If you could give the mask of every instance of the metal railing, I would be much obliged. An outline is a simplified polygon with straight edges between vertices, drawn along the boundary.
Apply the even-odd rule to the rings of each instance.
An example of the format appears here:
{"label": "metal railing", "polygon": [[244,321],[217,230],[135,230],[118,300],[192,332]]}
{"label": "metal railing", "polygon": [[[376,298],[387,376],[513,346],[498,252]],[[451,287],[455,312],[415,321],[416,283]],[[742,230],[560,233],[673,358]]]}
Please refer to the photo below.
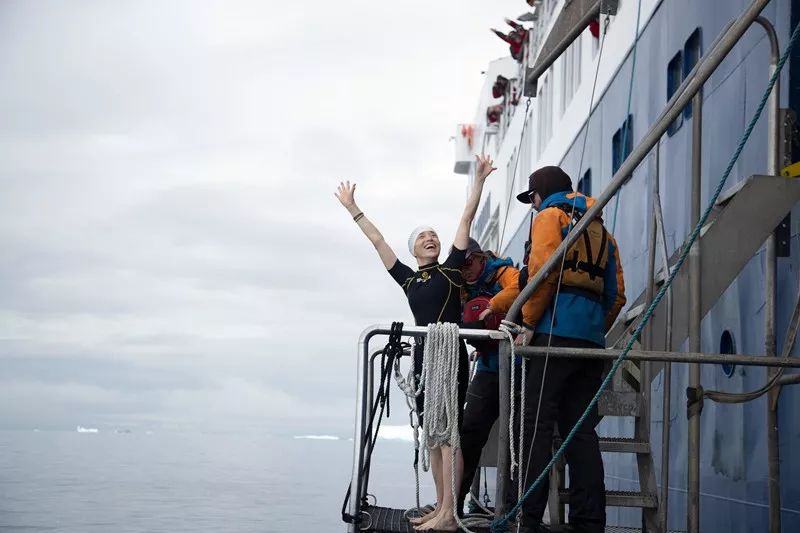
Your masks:
{"label": "metal railing", "polygon": [[[371,401],[374,397],[374,370],[373,365],[379,352],[370,353],[369,346],[370,340],[378,336],[388,336],[391,332],[391,327],[387,325],[374,325],[365,329],[359,338],[357,352],[357,375],[353,465],[351,477],[351,496],[347,507],[349,515],[355,518],[354,523],[348,524],[348,531],[354,533],[360,530],[359,518],[362,514],[363,501],[366,497],[365,488],[369,473],[365,453],[370,436],[364,432],[368,426]],[[689,353],[657,351],[635,351],[630,354],[632,360],[685,362],[698,362],[704,364],[733,364],[788,368],[800,368],[800,359],[766,358],[761,356]],[[568,349],[550,348],[550,357],[577,357],[593,359],[607,359],[616,357],[620,351],[599,349]],[[460,339],[469,340],[498,340],[501,344],[501,349],[511,349],[507,336],[502,332],[495,330],[476,330],[466,329],[459,332]],[[515,353],[529,358],[543,356],[543,349],[538,347],[518,347]],[[404,326],[402,334],[425,338],[428,327]],[[501,471],[498,464],[498,491],[501,487],[499,480]],[[500,431],[499,436],[508,435],[508,431]],[[498,451],[499,456],[503,454],[502,447]],[[787,379],[784,383],[789,384],[793,380]],[[501,390],[509,390],[501,384]]]}

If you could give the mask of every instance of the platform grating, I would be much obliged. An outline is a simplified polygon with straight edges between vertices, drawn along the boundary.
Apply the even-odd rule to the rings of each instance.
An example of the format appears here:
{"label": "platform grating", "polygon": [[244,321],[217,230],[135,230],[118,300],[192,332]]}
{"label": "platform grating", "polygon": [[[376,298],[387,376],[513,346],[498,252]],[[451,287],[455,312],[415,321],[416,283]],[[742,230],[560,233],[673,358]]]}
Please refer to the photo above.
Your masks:
{"label": "platform grating", "polygon": [[[404,515],[405,510],[380,507],[370,507],[364,510],[364,522],[362,525],[364,531],[372,533],[416,533]],[[607,526],[605,530],[608,533],[640,533],[642,530],[638,528],[634,528],[615,526]],[[479,528],[472,530],[478,533],[489,533],[488,529]],[[558,526],[553,526],[554,533],[562,531]],[[676,530],[669,533],[679,533]]]}

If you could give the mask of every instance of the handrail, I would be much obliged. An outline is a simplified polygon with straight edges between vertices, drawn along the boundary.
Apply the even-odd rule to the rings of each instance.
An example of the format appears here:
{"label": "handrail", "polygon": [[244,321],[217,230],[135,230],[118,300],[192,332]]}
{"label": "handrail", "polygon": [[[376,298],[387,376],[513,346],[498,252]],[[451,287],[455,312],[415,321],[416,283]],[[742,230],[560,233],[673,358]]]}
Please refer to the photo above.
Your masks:
{"label": "handrail", "polygon": [[711,50],[698,64],[681,86],[682,87],[670,101],[655,123],[617,171],[607,187],[573,229],[516,298],[507,315],[507,320],[516,321],[523,304],[538,288],[550,272],[563,257],[566,251],[582,233],[593,219],[599,216],[603,208],[627,181],[638,166],[696,93],[701,89],[703,85],[758,16],[770,0],[754,0],[741,17],[725,28]]}
{"label": "handrail", "polygon": [[[734,364],[742,366],[757,366],[783,368],[800,368],[800,358],[789,358],[767,357],[759,355],[733,354],[718,354],[698,352],[679,352],[655,350],[630,350],[625,358],[631,361],[658,361],[679,363],[718,364]],[[528,358],[542,357],[546,355],[557,358],[573,358],[599,360],[614,360],[622,353],[623,349],[585,348],[562,348],[542,346],[515,347],[515,355]]]}

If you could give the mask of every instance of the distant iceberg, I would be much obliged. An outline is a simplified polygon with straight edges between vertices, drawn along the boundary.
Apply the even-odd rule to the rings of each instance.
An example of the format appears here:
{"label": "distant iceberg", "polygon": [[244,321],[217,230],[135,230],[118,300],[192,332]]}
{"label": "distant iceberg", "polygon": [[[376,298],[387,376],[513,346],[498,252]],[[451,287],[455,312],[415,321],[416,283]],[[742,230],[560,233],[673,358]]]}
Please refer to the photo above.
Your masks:
{"label": "distant iceberg", "polygon": [[78,433],[97,433],[100,431],[96,428],[89,428],[78,425],[76,429]]}
{"label": "distant iceberg", "polygon": [[319,440],[340,440],[338,436],[326,435],[302,435],[298,436],[294,436],[294,439],[298,439]]}
{"label": "distant iceberg", "polygon": [[386,440],[400,440],[409,442],[413,442],[413,429],[409,426],[399,426],[388,425],[384,426],[381,426],[378,437]]}

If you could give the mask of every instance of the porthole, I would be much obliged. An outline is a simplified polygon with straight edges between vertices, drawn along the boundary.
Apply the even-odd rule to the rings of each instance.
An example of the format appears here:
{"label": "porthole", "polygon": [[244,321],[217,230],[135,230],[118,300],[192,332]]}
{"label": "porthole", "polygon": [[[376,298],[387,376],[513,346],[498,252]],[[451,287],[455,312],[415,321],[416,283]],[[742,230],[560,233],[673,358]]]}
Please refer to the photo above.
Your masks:
{"label": "porthole", "polygon": [[[727,329],[721,335],[719,352],[722,354],[736,354],[736,346],[734,337]],[[727,377],[733,376],[735,369],[735,364],[725,363],[721,365],[724,373]]]}

